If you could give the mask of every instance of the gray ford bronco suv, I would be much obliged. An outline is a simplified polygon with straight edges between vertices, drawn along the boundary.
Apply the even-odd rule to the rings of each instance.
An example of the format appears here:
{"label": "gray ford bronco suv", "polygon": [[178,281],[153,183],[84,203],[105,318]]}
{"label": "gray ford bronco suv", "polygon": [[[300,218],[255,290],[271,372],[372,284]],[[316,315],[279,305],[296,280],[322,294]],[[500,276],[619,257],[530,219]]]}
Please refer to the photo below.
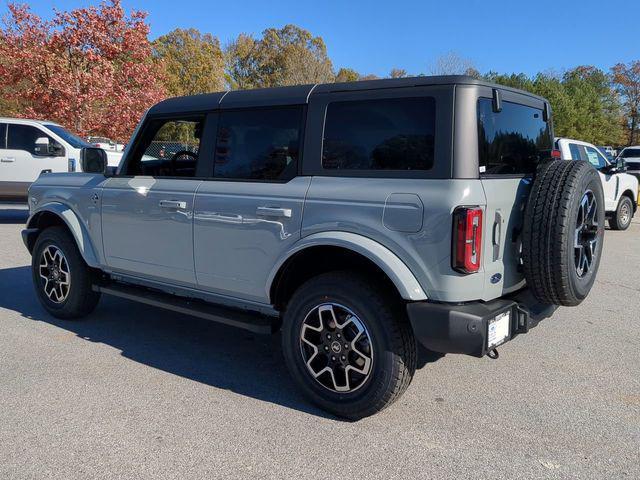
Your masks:
{"label": "gray ford bronco suv", "polygon": [[373,414],[395,401],[407,388],[416,368],[418,343],[432,351],[496,357],[498,346],[524,333],[560,306],[576,306],[587,296],[595,280],[603,246],[604,208],[602,186],[595,169],[587,163],[557,161],[550,106],[544,98],[463,76],[394,79],[226,92],[168,99],[151,108],[140,123],[116,171],[107,167],[104,151],[88,147],[81,152],[82,173],[42,174],[29,190],[30,217],[22,238],[32,255],[33,280],[39,301],[52,316],[71,319],[86,316],[96,307],[101,294],[115,295],[263,333],[281,331],[284,359],[296,384],[315,403],[339,416],[355,419]]}

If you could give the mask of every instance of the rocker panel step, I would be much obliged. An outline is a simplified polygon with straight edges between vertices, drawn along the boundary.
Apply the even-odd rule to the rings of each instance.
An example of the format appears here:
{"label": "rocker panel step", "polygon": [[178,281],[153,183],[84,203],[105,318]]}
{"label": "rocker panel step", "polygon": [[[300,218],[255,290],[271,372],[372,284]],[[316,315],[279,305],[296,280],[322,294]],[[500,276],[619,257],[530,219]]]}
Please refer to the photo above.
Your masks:
{"label": "rocker panel step", "polygon": [[199,300],[185,298],[131,285],[111,285],[106,286],[94,285],[93,289],[101,293],[142,303],[209,320],[231,326],[244,329],[259,334],[270,334],[275,332],[277,319],[260,314],[217,305],[208,304]]}

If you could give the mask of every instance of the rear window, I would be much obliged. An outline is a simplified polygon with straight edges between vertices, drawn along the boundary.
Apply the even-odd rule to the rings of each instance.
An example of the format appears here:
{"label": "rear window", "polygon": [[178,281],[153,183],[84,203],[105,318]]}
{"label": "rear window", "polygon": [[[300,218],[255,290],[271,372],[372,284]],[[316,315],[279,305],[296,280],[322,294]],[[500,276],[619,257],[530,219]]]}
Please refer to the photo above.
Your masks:
{"label": "rear window", "polygon": [[539,161],[544,157],[548,156],[553,144],[549,124],[543,120],[542,110],[519,104],[508,102],[502,102],[502,110],[494,113],[491,99],[481,98],[478,102],[479,162],[480,173],[488,175],[525,175],[533,173]]}
{"label": "rear window", "polygon": [[272,181],[287,181],[296,176],[300,146],[303,108],[299,106],[225,111],[220,114],[215,153],[214,177],[230,179]]}
{"label": "rear window", "polygon": [[622,158],[639,157],[640,157],[640,149],[638,148],[627,148],[622,151],[620,155]]}
{"label": "rear window", "polygon": [[430,170],[434,163],[435,113],[435,99],[431,96],[417,98],[402,98],[333,102],[328,105],[326,115],[322,156],[322,166],[326,169],[365,170]]}

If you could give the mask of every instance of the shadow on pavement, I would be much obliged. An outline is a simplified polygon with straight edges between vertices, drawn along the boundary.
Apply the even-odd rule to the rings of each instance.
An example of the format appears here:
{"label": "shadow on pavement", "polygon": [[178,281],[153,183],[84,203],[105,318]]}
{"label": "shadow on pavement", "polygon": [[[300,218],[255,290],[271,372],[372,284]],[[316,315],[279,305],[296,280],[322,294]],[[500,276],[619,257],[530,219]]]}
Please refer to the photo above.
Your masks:
{"label": "shadow on pavement", "polygon": [[[280,345],[280,335],[261,336],[201,319],[104,295],[96,310],[86,319],[73,321],[56,319],[45,312],[36,299],[31,282],[30,266],[0,269],[0,285],[6,286],[0,290],[0,307],[18,312],[27,318],[47,323],[74,333],[85,340],[109,345],[119,350],[124,357],[164,371],[215,387],[327,418],[334,417],[316,408],[300,395],[293,384],[284,365]],[[419,366],[435,361],[442,356],[434,353],[421,352]]]}

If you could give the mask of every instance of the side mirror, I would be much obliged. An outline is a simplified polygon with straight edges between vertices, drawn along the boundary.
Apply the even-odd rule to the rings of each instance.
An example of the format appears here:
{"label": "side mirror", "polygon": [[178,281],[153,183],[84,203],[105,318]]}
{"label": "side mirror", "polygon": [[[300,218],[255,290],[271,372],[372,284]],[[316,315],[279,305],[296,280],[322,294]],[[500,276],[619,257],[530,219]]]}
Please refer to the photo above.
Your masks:
{"label": "side mirror", "polygon": [[35,155],[46,156],[50,155],[50,147],[49,138],[45,137],[36,138],[34,150]]}
{"label": "side mirror", "polygon": [[80,152],[80,163],[82,171],[88,173],[105,174],[107,167],[107,155],[106,151],[100,148],[92,147],[83,147]]}
{"label": "side mirror", "polygon": [[624,159],[619,157],[615,159],[615,163],[617,170],[623,172],[627,171],[627,167],[626,162]]}

